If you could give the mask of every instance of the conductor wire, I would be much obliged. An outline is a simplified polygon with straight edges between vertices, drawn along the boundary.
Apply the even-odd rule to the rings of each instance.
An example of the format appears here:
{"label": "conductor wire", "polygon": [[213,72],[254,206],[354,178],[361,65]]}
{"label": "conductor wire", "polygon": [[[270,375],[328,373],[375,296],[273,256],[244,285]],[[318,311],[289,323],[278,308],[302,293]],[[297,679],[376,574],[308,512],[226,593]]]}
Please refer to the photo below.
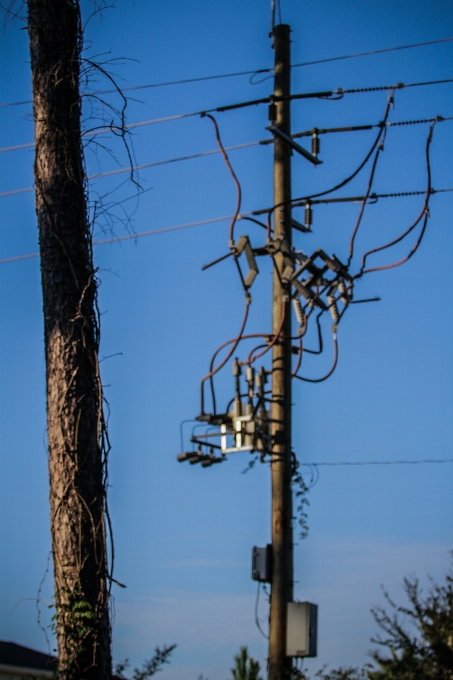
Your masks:
{"label": "conductor wire", "polygon": [[[380,153],[383,149],[383,145],[379,144],[378,148],[376,152],[371,171],[366,193],[363,199],[360,210],[350,241],[348,262],[346,267],[350,267],[349,266],[353,257],[354,247],[355,238],[361,223],[365,208],[367,204],[372,187],[376,168]],[[383,134],[385,141],[386,131],[386,127]]]}
{"label": "conductor wire", "polygon": [[[362,265],[358,277],[364,274],[376,271],[380,271],[399,266],[409,260],[419,247],[426,228],[429,215],[429,202],[432,191],[431,182],[430,148],[432,140],[434,128],[437,120],[430,125],[426,146],[427,183],[427,187],[424,201],[422,209],[420,213],[416,219],[405,232],[395,239],[388,243],[366,252],[362,259]],[[422,229],[419,237],[409,254],[398,262],[383,266],[365,269],[366,260],[369,255],[386,249],[398,243],[405,238],[408,234],[412,232],[422,219],[424,215],[424,219]]]}
{"label": "conductor wire", "polygon": [[201,383],[201,413],[204,414],[204,384],[207,379],[211,379],[226,363],[231,357],[242,338],[243,334],[247,321],[250,305],[250,299],[246,298],[245,310],[241,327],[238,336],[234,340],[231,348],[221,363],[214,369],[212,368],[213,360],[211,363],[210,371],[207,375],[202,378]]}
{"label": "conductor wire", "polygon": [[338,345],[337,336],[336,332],[333,333],[334,353],[334,358],[332,366],[328,373],[322,377],[317,379],[313,379],[307,378],[294,374],[293,377],[305,382],[315,383],[319,383],[324,381],[332,375],[335,370],[337,365],[339,352],[338,351]]}
{"label": "conductor wire", "polygon": [[229,235],[230,241],[234,241],[234,227],[239,215],[241,206],[242,194],[241,187],[236,175],[231,165],[227,154],[221,140],[219,129],[216,119],[210,113],[205,113],[200,116],[210,118],[214,125],[216,137],[219,147],[225,162],[232,176],[237,188],[237,206],[230,225],[230,233]]}
{"label": "conductor wire", "polygon": [[[298,372],[300,368],[302,360],[303,350],[303,342],[302,337],[303,339],[303,335],[304,334],[300,335],[298,339],[299,341],[299,350],[296,365],[291,377],[294,377]],[[306,329],[306,324],[305,327]]]}
{"label": "conductor wire", "polygon": [[305,204],[307,200],[320,197],[334,192],[345,186],[354,179],[368,162],[380,141],[389,116],[391,103],[388,100],[383,121],[379,125],[379,131],[370,149],[365,158],[355,171],[345,179],[330,189],[307,196],[298,197],[289,201],[280,203],[268,208],[252,212],[255,215],[264,214],[286,205],[296,205],[300,202]]}
{"label": "conductor wire", "polygon": [[259,621],[258,610],[260,593],[261,589],[261,584],[259,580],[258,582],[257,595],[256,597],[254,614],[255,612],[255,622],[258,629],[262,636],[266,638],[267,639],[269,639],[269,637],[263,630],[261,626]]}
{"label": "conductor wire", "polygon": [[355,178],[367,163],[380,141],[386,126],[391,106],[391,101],[388,99],[383,120],[379,125],[379,132],[370,150],[364,160],[356,170],[348,177],[340,183],[329,190],[298,199],[294,200],[304,200],[326,195],[335,191],[343,187]]}
{"label": "conductor wire", "polygon": [[251,365],[254,361],[262,356],[268,352],[275,344],[279,338],[283,329],[286,313],[286,304],[284,301],[282,304],[282,313],[281,318],[280,325],[277,332],[274,336],[271,342],[261,352],[254,356],[253,357],[253,353],[259,348],[254,348],[248,355],[247,361],[243,362],[243,365]]}

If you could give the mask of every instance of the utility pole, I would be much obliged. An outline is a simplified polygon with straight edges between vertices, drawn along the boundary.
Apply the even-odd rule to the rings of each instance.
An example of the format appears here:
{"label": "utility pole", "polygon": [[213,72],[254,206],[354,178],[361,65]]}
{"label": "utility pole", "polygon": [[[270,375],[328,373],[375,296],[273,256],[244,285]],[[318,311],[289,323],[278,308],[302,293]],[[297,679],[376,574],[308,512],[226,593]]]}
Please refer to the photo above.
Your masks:
{"label": "utility pole", "polygon": [[[292,494],[291,487],[292,466],[291,425],[291,310],[289,293],[281,278],[284,265],[282,252],[276,254],[273,281],[273,334],[278,333],[284,313],[284,320],[279,342],[274,345],[272,359],[272,408],[271,412],[272,432],[271,472],[272,476],[272,574],[269,641],[268,680],[283,680],[290,677],[291,659],[286,656],[286,637],[287,603],[293,600]],[[274,143],[274,204],[276,208],[274,214],[274,239],[284,236],[291,247],[291,149],[286,141],[275,134]],[[275,54],[275,71],[274,94],[277,98],[290,96],[290,27],[284,23],[274,27],[273,34]],[[274,126],[290,137],[290,99],[270,105],[274,112]]]}

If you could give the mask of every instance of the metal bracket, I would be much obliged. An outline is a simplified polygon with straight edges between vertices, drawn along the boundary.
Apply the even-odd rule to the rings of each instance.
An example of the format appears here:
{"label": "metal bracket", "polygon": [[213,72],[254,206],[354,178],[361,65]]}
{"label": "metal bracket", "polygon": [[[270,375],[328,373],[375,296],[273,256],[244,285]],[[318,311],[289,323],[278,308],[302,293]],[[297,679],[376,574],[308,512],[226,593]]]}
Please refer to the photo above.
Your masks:
{"label": "metal bracket", "polygon": [[298,144],[289,136],[277,127],[272,125],[265,128],[285,141],[290,147],[309,161],[314,165],[319,165],[323,162]]}

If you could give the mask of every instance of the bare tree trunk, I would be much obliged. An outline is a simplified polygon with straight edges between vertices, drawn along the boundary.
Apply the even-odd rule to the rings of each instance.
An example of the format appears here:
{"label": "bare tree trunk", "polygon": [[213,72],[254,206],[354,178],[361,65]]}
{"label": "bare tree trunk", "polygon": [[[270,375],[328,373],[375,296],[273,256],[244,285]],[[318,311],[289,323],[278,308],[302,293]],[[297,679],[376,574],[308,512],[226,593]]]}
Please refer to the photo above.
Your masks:
{"label": "bare tree trunk", "polygon": [[34,105],[36,150],[35,165],[36,207],[39,228],[45,333],[50,500],[59,664],[59,677],[64,680],[111,680],[111,635],[108,606],[108,572],[105,523],[106,487],[106,436],[102,411],[102,392],[98,361],[99,331],[96,302],[97,286],[93,264],[91,235],[88,214],[80,121],[81,105],[79,90],[80,58],[82,43],[81,19],[78,0],[27,0]]}

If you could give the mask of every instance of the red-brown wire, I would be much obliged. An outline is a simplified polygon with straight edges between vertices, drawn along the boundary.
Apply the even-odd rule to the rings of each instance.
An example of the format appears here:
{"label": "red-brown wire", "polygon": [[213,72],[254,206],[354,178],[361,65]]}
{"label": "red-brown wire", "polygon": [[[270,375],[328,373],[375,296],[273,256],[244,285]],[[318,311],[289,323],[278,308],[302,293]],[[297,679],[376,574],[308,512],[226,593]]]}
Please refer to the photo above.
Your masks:
{"label": "red-brown wire", "polygon": [[234,241],[234,227],[240,212],[242,196],[241,186],[233,169],[230,162],[221,140],[219,129],[216,119],[210,113],[205,113],[202,115],[211,119],[214,125],[216,137],[221,153],[236,185],[237,191],[237,203],[236,210],[231,222],[229,234],[230,241]]}
{"label": "red-brown wire", "polygon": [[243,365],[251,365],[254,361],[262,356],[270,350],[275,344],[279,338],[281,334],[283,327],[285,319],[286,311],[286,304],[284,301],[282,304],[282,313],[281,320],[279,328],[277,332],[273,337],[272,341],[268,344],[264,350],[253,357],[253,352],[256,351],[257,347],[251,350],[249,354],[246,362],[243,362]]}

